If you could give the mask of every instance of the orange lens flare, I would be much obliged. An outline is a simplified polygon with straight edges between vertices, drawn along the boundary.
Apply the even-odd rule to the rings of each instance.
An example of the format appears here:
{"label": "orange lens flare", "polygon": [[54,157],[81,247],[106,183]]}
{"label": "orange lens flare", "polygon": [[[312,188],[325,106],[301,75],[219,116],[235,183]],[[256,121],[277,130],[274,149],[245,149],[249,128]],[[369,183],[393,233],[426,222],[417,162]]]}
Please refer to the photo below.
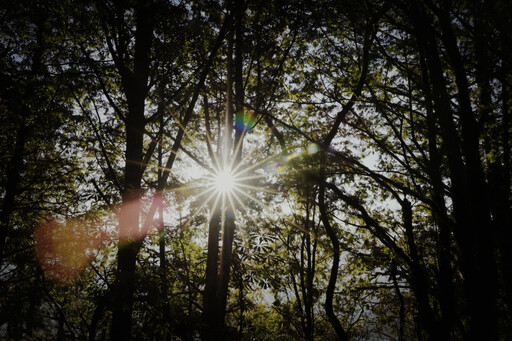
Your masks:
{"label": "orange lens flare", "polygon": [[54,219],[48,219],[37,227],[34,234],[36,254],[42,268],[48,277],[60,282],[67,282],[77,277],[93,258],[93,251],[106,239],[106,234],[96,229],[77,219],[71,219],[64,224],[59,222]]}

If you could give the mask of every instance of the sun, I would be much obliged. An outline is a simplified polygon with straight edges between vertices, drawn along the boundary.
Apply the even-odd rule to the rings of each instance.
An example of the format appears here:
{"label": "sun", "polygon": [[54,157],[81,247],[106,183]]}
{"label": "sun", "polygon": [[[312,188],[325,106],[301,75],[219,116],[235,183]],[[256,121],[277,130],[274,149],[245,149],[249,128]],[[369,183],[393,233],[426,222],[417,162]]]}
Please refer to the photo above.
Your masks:
{"label": "sun", "polygon": [[231,194],[236,188],[237,184],[237,180],[235,175],[229,167],[226,167],[215,173],[213,179],[212,184],[217,192],[221,194]]}
{"label": "sun", "polygon": [[[258,185],[259,179],[268,178],[269,174],[267,170],[269,161],[273,165],[277,163],[274,155],[252,163],[248,163],[250,153],[245,158],[237,162],[226,160],[220,160],[215,157],[213,164],[209,164],[201,162],[196,157],[192,158],[203,171],[197,169],[197,167],[191,169],[189,175],[192,176],[203,173],[201,177],[191,180],[190,183],[175,189],[177,191],[194,191],[194,195],[198,200],[199,205],[195,209],[184,224],[186,225],[192,221],[206,206],[210,212],[208,223],[212,218],[215,211],[220,210],[236,216],[238,212],[245,212],[249,209],[248,202],[254,202],[262,207],[266,207],[265,203],[261,201],[255,193],[262,192],[277,195],[281,193]],[[261,169],[263,172],[257,172]]]}

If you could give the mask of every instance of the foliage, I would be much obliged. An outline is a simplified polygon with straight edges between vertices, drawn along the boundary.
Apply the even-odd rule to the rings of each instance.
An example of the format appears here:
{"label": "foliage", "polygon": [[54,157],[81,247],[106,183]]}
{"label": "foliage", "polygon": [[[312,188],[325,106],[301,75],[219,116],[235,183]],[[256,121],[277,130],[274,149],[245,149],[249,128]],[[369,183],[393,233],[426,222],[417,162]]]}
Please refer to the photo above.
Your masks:
{"label": "foliage", "polygon": [[[512,298],[511,207],[511,33],[510,4],[505,1],[475,2],[423,1],[261,1],[61,0],[25,2],[8,1],[0,10],[0,194],[0,336],[6,339],[263,340],[408,340],[509,339]],[[229,168],[236,182],[231,190],[212,190],[217,171]]]}

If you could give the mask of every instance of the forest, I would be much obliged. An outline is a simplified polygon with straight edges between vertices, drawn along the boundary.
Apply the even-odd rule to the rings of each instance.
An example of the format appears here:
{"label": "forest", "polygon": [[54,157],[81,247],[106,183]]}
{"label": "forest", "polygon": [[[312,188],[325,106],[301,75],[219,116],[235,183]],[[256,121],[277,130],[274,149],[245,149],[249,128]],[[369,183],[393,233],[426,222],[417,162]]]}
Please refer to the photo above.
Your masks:
{"label": "forest", "polygon": [[266,340],[270,341],[303,340],[512,340],[512,157],[512,1],[501,0],[1,0],[0,13],[0,340]]}

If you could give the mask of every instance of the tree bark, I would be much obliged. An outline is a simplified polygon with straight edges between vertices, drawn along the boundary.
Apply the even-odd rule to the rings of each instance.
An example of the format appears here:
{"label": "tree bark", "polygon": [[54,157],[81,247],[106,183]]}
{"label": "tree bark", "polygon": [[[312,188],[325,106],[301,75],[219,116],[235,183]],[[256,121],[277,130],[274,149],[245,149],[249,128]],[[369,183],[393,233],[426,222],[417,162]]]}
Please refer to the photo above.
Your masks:
{"label": "tree bark", "polygon": [[449,340],[449,335],[442,335],[441,330],[438,328],[436,318],[430,304],[428,289],[428,279],[420,259],[420,255],[415,241],[412,222],[412,211],[410,202],[406,199],[401,202],[402,208],[403,221],[410,257],[412,261],[412,265],[410,271],[410,279],[411,287],[417,301],[418,307],[418,324],[426,333],[427,340]]}
{"label": "tree bark", "polygon": [[219,242],[221,218],[221,209],[216,207],[212,217],[209,223],[208,242],[207,249],[206,280],[203,301],[203,320],[205,324],[205,329],[203,337],[206,340],[211,339],[213,333],[216,327],[217,318],[216,317],[216,303],[218,279]]}
{"label": "tree bark", "polygon": [[496,319],[496,274],[492,248],[493,231],[487,231],[490,226],[490,218],[487,201],[487,191],[478,149],[479,139],[479,131],[471,107],[465,70],[446,13],[441,10],[439,18],[443,41],[456,79],[460,124],[456,126],[451,108],[451,102],[448,94],[442,65],[440,61],[438,45],[435,38],[432,20],[421,5],[414,2],[409,8],[409,13],[419,47],[420,53],[424,55],[432,89],[435,113],[440,125],[444,151],[447,157],[450,174],[455,221],[454,228],[454,235],[461,252],[462,271],[464,275],[465,292],[470,314],[469,334],[471,338],[492,340],[497,338],[495,325]]}
{"label": "tree bark", "polygon": [[145,127],[145,101],[148,91],[149,66],[150,62],[149,55],[152,42],[152,4],[150,0],[139,0],[135,6],[136,22],[134,63],[133,72],[124,67],[119,70],[128,105],[128,111],[126,117],[126,146],[125,153],[124,186],[122,194],[122,206],[119,216],[119,240],[117,258],[118,262],[113,303],[110,338],[114,340],[130,340],[131,336],[133,304],[136,278],[136,262],[141,243],[137,238],[140,231],[140,200],[142,196],[141,190],[143,154],[143,134]]}
{"label": "tree bark", "polygon": [[[342,341],[347,341],[349,340],[347,332],[342,326],[335,313],[333,307],[334,294],[338,274],[340,259],[340,247],[338,238],[330,223],[325,203],[325,187],[323,179],[322,179],[319,185],[319,192],[318,196],[319,204],[319,208],[321,220],[324,227],[331,242],[333,250],[333,256],[329,280],[326,292],[325,305],[325,309],[329,322],[334,329],[339,340]],[[325,158],[324,156],[322,161],[324,162]]]}
{"label": "tree bark", "polygon": [[38,107],[32,108],[30,103],[36,99],[34,97],[38,86],[37,81],[37,77],[42,75],[45,69],[43,66],[43,54],[46,48],[45,40],[47,35],[46,14],[42,12],[36,23],[36,43],[33,52],[29,77],[23,95],[17,91],[12,96],[16,98],[10,98],[7,104],[9,111],[20,114],[14,145],[13,155],[10,159],[7,168],[5,193],[2,202],[2,208],[0,212],[0,262],[5,255],[6,244],[10,230],[11,218],[15,205],[15,201],[20,183],[25,153],[26,144],[31,134],[33,127],[29,119],[35,115],[34,108],[36,111]]}
{"label": "tree bark", "polygon": [[[203,313],[206,328],[204,337],[210,339],[220,339],[228,337],[225,333],[224,326],[226,311],[232,260],[232,252],[235,228],[235,212],[236,208],[227,202],[227,198],[220,198],[221,206],[214,212],[211,220],[209,234],[206,279]],[[221,155],[220,168],[237,166],[241,159],[243,139],[245,128],[240,129],[240,122],[244,123],[243,104],[244,100],[243,79],[243,14],[245,10],[244,0],[237,0],[235,4],[235,25],[234,30],[228,38],[227,76],[225,140]],[[222,246],[219,260],[219,232],[222,228]],[[235,49],[235,60],[233,64],[233,45]],[[233,85],[234,83],[236,92],[233,97]],[[233,140],[233,128],[235,128],[235,135]],[[232,39],[235,34],[236,39]]]}
{"label": "tree bark", "polygon": [[[233,150],[231,165],[232,163],[235,168],[241,161],[242,156],[243,138],[246,131],[244,109],[243,63],[243,24],[245,5],[244,0],[237,0],[235,4],[235,33],[234,50],[235,54],[233,79],[235,87],[234,99],[235,109],[233,123],[233,115],[231,104],[228,110],[228,115],[231,123],[228,127],[230,137],[234,126],[235,134],[233,144],[228,147]],[[226,310],[232,260],[232,251],[236,224],[235,221],[235,207],[228,203],[224,217],[225,220],[222,235],[223,240],[222,245],[219,274],[218,299],[219,310],[218,315],[220,325],[224,325]],[[232,87],[231,82],[228,80],[228,92]],[[233,67],[228,64],[229,71]]]}
{"label": "tree bark", "polygon": [[9,236],[11,215],[15,206],[15,200],[20,182],[20,171],[21,173],[25,152],[25,147],[29,134],[30,129],[24,119],[22,118],[17,131],[13,154],[8,164],[6,182],[5,193],[2,202],[2,209],[0,213],[0,261],[5,256],[6,244],[8,236]]}

